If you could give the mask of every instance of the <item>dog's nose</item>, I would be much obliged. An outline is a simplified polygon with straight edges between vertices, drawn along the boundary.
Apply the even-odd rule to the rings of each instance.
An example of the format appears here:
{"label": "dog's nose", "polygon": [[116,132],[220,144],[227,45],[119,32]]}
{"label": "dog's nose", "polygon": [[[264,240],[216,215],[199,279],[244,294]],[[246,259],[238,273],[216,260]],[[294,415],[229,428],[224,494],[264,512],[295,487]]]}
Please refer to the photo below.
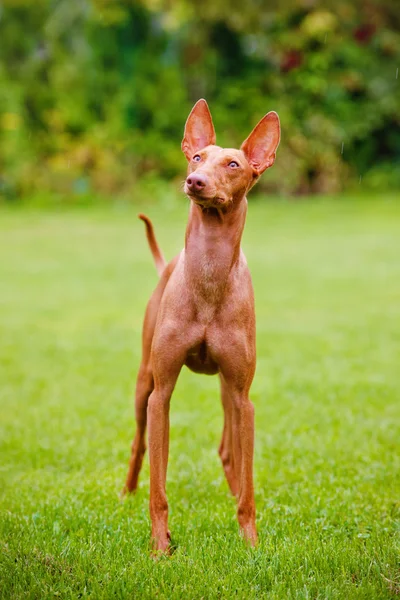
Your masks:
{"label": "dog's nose", "polygon": [[187,177],[186,182],[188,187],[190,191],[201,191],[206,186],[207,182],[206,176],[202,174],[198,173],[200,174],[192,174]]}

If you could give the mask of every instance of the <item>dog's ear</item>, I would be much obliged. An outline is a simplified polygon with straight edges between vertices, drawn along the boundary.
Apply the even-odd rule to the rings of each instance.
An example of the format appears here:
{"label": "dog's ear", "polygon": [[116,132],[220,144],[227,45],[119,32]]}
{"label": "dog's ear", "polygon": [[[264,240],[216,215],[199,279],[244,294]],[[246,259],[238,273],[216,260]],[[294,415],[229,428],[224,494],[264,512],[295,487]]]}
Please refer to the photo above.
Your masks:
{"label": "dog's ear", "polygon": [[280,123],[279,118],[276,112],[271,111],[262,118],[241,146],[241,149],[244,153],[249,163],[258,175],[261,175],[265,170],[273,165],[276,156],[276,152],[280,139]]}
{"label": "dog's ear", "polygon": [[207,103],[204,99],[200,99],[194,106],[187,119],[184,132],[184,137],[182,141],[181,147],[188,161],[191,160],[194,154],[206,146],[215,144],[216,137],[211,115]]}

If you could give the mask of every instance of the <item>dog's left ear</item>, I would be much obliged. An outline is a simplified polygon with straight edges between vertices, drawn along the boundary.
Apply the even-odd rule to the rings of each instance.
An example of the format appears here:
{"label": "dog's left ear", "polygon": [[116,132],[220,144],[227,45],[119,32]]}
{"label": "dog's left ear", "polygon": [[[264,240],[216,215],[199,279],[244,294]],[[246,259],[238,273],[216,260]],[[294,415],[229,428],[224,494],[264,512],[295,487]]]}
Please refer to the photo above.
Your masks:
{"label": "dog's left ear", "polygon": [[276,112],[272,111],[262,118],[241,146],[241,149],[244,153],[248,161],[258,175],[261,175],[265,170],[273,165],[276,155],[276,151],[280,141],[280,123],[279,118]]}
{"label": "dog's left ear", "polygon": [[211,115],[207,103],[204,99],[200,99],[194,106],[186,122],[184,133],[184,137],[182,141],[181,148],[189,162],[195,153],[209,145],[214,145],[216,141],[216,137]]}

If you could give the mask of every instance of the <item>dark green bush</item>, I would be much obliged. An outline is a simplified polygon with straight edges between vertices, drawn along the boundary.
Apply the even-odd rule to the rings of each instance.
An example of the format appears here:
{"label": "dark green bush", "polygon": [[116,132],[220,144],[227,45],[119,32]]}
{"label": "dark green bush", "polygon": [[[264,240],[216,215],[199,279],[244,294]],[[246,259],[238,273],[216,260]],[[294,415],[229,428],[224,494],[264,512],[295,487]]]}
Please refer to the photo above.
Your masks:
{"label": "dark green bush", "polygon": [[336,4],[284,2],[261,10],[262,2],[251,0],[246,3],[206,0],[200,5],[181,0],[165,5],[155,0],[109,2],[105,0],[65,0],[53,1],[5,0],[0,17],[0,194],[7,199],[16,199],[40,192],[52,193],[61,198],[95,193],[107,197],[136,197],[142,177],[182,180],[186,164],[179,148],[184,122],[194,100],[206,96],[212,111],[220,144],[237,146],[267,110],[278,110],[282,125],[282,141],[275,166],[262,181],[263,190],[287,194],[333,192],[360,184],[369,188],[400,187],[400,19],[397,0],[368,4],[345,0]]}

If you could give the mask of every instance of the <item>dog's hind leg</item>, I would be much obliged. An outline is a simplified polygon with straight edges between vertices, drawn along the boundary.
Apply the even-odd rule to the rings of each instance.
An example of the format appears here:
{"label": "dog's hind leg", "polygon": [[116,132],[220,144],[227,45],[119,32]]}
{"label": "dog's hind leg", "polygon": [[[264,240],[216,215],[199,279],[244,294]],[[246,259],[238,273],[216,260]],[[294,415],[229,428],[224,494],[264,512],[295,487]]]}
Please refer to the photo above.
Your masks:
{"label": "dog's hind leg", "polygon": [[147,414],[148,400],[154,388],[154,383],[151,365],[151,347],[153,334],[156,321],[158,308],[164,289],[169,277],[173,270],[177,260],[177,257],[166,267],[164,258],[159,248],[150,219],[141,213],[139,217],[145,222],[148,241],[156,264],[157,270],[161,278],[147,305],[143,327],[142,338],[142,360],[137,379],[135,401],[136,425],[136,433],[131,446],[131,453],[127,477],[122,493],[133,492],[137,489],[139,475],[141,468],[146,447],[145,439],[147,420]]}
{"label": "dog's hind leg", "polygon": [[221,399],[224,412],[224,420],[223,431],[219,449],[219,454],[227,481],[232,494],[235,496],[238,494],[238,483],[234,467],[232,441],[232,402],[225,382],[221,373],[220,376]]}
{"label": "dog's hind leg", "polygon": [[139,372],[136,385],[135,407],[136,421],[136,432],[132,444],[128,472],[124,488],[123,493],[134,492],[137,488],[139,475],[146,447],[145,437],[146,433],[148,399],[153,390],[154,386],[152,373],[147,364],[142,363]]}
{"label": "dog's hind leg", "polygon": [[136,432],[131,447],[131,452],[127,477],[122,493],[132,492],[137,489],[139,475],[146,447],[145,438],[146,433],[148,400],[154,388],[154,383],[151,362],[151,347],[158,306],[163,289],[161,281],[149,301],[146,311],[142,335],[142,359],[136,383],[135,405],[136,427]]}

